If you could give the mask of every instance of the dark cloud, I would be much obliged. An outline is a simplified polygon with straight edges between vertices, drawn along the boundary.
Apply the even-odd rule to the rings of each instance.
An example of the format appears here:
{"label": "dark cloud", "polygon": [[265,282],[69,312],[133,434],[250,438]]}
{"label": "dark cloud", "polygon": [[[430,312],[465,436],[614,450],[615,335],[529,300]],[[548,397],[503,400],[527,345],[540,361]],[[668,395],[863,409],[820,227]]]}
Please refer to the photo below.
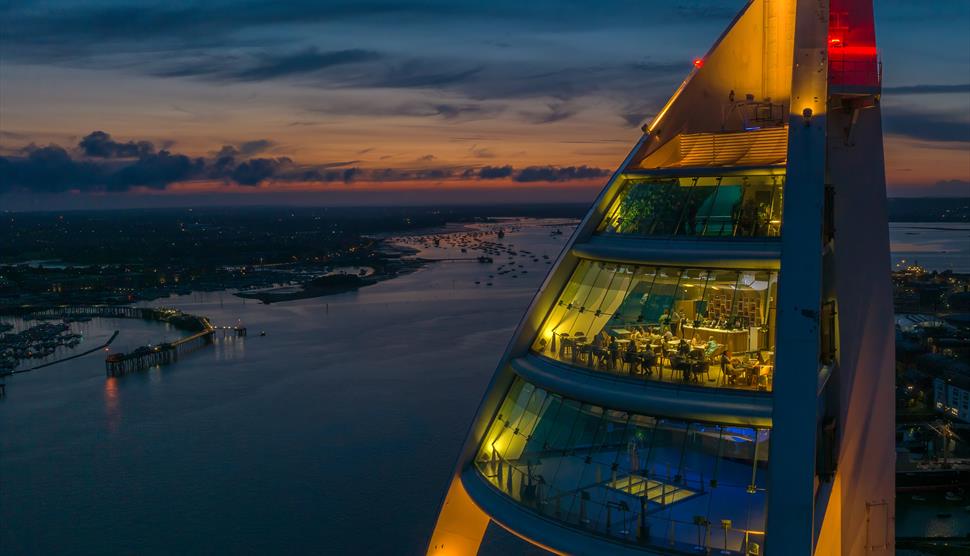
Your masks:
{"label": "dark cloud", "polygon": [[440,62],[436,63],[425,60],[409,60],[402,63],[384,69],[383,73],[362,76],[352,84],[358,86],[386,88],[441,88],[471,81],[485,70],[483,65],[469,68],[443,69],[440,66]]}
{"label": "dark cloud", "polygon": [[145,155],[130,165],[122,167],[108,176],[104,184],[109,191],[125,191],[136,186],[143,186],[155,189],[164,189],[170,184],[200,178],[205,167],[205,161],[200,158],[191,158],[185,155],[172,153],[162,150],[157,153]]}
{"label": "dark cloud", "polygon": [[0,157],[0,191],[22,189],[38,192],[58,192],[70,190],[91,191],[126,191],[134,187],[164,189],[174,183],[196,180],[218,180],[245,185],[256,185],[267,179],[283,176],[293,163],[287,158],[239,158],[267,148],[275,143],[265,139],[245,143],[238,148],[226,145],[211,158],[194,157],[165,150],[156,151],[153,145],[146,141],[117,142],[106,132],[98,131],[83,137],[76,148],[82,159],[72,158],[68,150],[56,145],[43,147],[29,146],[23,150],[24,156]]}
{"label": "dark cloud", "polygon": [[966,93],[970,92],[970,84],[950,84],[946,85],[938,84],[922,84],[918,85],[913,85],[886,87],[882,88],[883,93],[892,94],[906,94],[910,95],[915,94],[939,94]]}
{"label": "dark cloud", "polygon": [[[83,137],[76,151],[80,158],[72,157],[68,150],[56,145],[24,147],[18,156],[0,157],[0,192],[28,191],[38,193],[64,192],[69,190],[123,192],[139,186],[161,190],[175,183],[206,180],[251,187],[270,182],[338,183],[461,180],[490,180],[510,178],[518,182],[558,182],[593,179],[609,175],[609,170],[584,166],[532,166],[517,170],[512,166],[401,168],[358,168],[354,160],[306,166],[298,164],[290,158],[246,157],[245,153],[258,152],[276,143],[265,138],[237,146],[227,145],[205,158],[143,147],[145,141],[118,142],[102,131]],[[421,157],[421,162],[430,162],[436,158],[432,155]],[[128,151],[140,153],[133,158]]]}
{"label": "dark cloud", "polygon": [[274,177],[280,174],[280,170],[292,164],[291,160],[287,158],[277,158],[275,159],[265,158],[247,160],[237,165],[228,176],[230,180],[240,185],[251,186],[255,186],[266,180]]}
{"label": "dark cloud", "polygon": [[396,102],[392,103],[359,99],[351,101],[340,99],[316,104],[306,107],[306,110],[313,113],[331,115],[362,115],[379,117],[383,116],[394,117],[435,117],[446,120],[475,120],[494,116],[504,111],[506,106],[497,103],[463,102]]}
{"label": "dark cloud", "polygon": [[239,145],[238,150],[239,154],[246,156],[251,156],[268,150],[276,146],[276,142],[266,139],[259,139],[245,142]]}
{"label": "dark cloud", "polygon": [[513,172],[513,167],[509,164],[504,166],[486,166],[481,168],[478,173],[478,177],[485,180],[507,178],[511,176]]}
{"label": "dark cloud", "polygon": [[81,162],[74,160],[64,148],[54,145],[42,147],[29,146],[25,149],[26,157],[0,157],[0,191],[6,192],[21,188],[38,192],[61,192],[76,188],[86,189],[98,184],[104,184],[107,173],[103,163]]}
{"label": "dark cloud", "polygon": [[537,124],[545,124],[552,123],[567,119],[578,113],[578,110],[569,108],[563,103],[551,103],[546,106],[547,110],[539,112],[524,112],[523,115],[526,121]]}
{"label": "dark cloud", "polygon": [[150,71],[155,77],[174,77],[195,78],[218,82],[256,82],[280,79],[293,79],[316,75],[328,69],[376,61],[383,57],[379,52],[361,49],[350,49],[322,52],[315,48],[311,47],[295,52],[264,51],[254,56],[233,55],[223,56],[210,56],[165,62],[163,66]]}
{"label": "dark cloud", "polygon": [[[282,3],[271,0],[256,0],[241,6],[232,2],[213,0],[208,2],[185,4],[171,2],[148,5],[116,6],[104,5],[47,5],[42,10],[26,8],[5,10],[3,16],[6,39],[17,46],[17,56],[56,55],[73,49],[92,54],[93,44],[130,43],[133,49],[145,49],[145,43],[154,41],[156,47],[176,45],[182,48],[196,48],[201,45],[230,46],[226,40],[243,30],[294,24],[326,23],[344,20],[405,13],[415,15],[436,13],[443,14],[450,11],[421,3],[402,3],[355,1],[322,2],[310,0],[298,0]],[[29,49],[30,44],[39,48]]]}
{"label": "dark cloud", "polygon": [[372,61],[379,59],[381,55],[376,52],[359,49],[354,49],[326,52],[320,52],[313,48],[301,52],[274,56],[267,56],[256,65],[233,73],[221,73],[216,75],[229,79],[244,81],[259,81],[312,73],[336,66]]}
{"label": "dark cloud", "polygon": [[85,156],[101,158],[133,158],[146,156],[151,154],[156,150],[152,142],[144,141],[135,142],[131,141],[125,143],[114,141],[109,134],[102,131],[95,131],[82,138],[77,147]]}
{"label": "dark cloud", "polygon": [[892,134],[927,141],[952,142],[970,142],[970,121],[957,119],[947,115],[917,110],[901,107],[886,107],[883,111],[883,120],[885,131]]}
{"label": "dark cloud", "polygon": [[[225,48],[237,46],[258,32],[277,31],[299,25],[330,25],[356,21],[387,29],[402,25],[428,23],[460,29],[460,25],[475,20],[489,21],[494,25],[513,26],[534,30],[582,30],[636,26],[639,22],[630,16],[629,0],[601,0],[593,10],[585,3],[498,1],[485,3],[436,0],[395,2],[384,0],[293,0],[286,2],[271,0],[252,0],[241,4],[229,1],[181,2],[176,0],[162,3],[142,3],[126,6],[85,3],[80,4],[48,2],[40,9],[30,3],[19,6],[9,3],[2,15],[5,39],[15,46],[15,56],[24,57],[100,54],[98,44],[128,45],[131,50],[194,49],[204,45]],[[736,0],[690,0],[649,6],[652,17],[668,21],[729,20],[739,9]]]}
{"label": "dark cloud", "polygon": [[584,166],[577,166],[560,167],[550,166],[530,166],[519,171],[514,177],[515,181],[522,182],[553,182],[579,180],[598,178],[608,176],[611,172],[605,169]]}

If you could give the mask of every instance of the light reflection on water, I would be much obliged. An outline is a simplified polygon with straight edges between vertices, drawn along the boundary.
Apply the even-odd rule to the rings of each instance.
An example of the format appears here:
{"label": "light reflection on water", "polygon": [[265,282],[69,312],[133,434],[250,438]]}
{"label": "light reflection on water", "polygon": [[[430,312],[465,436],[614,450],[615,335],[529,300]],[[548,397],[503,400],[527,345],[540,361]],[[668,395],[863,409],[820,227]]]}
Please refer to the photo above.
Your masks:
{"label": "light reflection on water", "polygon": [[970,272],[970,223],[891,223],[889,229],[893,264],[897,265],[904,261],[906,265],[917,262],[926,269],[941,271],[949,269],[958,272]]}
{"label": "light reflection on water", "polygon": [[108,377],[104,383],[104,404],[107,429],[111,432],[115,432],[121,419],[121,414],[119,406],[118,389],[118,379],[114,377]]}
{"label": "light reflection on water", "polygon": [[[514,327],[551,265],[520,259],[530,273],[494,278],[492,288],[484,285],[504,257],[491,266],[470,262],[439,262],[414,273],[352,293],[267,306],[221,293],[198,293],[156,302],[211,317],[216,325],[247,325],[250,336],[217,338],[213,345],[188,354],[176,364],[106,381],[102,354],[96,354],[8,381],[8,399],[0,403],[0,524],[0,546],[10,553],[239,553],[418,554],[431,527],[470,419]],[[120,328],[122,332],[113,349],[125,351],[177,335],[151,323],[98,319],[82,324],[86,348]],[[533,227],[507,235],[506,242],[554,260],[568,235],[552,236],[548,227]],[[522,546],[500,533],[489,533],[483,554],[515,554]],[[920,530],[924,514],[898,511],[897,524]],[[457,255],[455,247],[424,254]],[[104,535],[104,524],[112,523],[112,535]]]}
{"label": "light reflection on water", "polygon": [[[214,344],[181,357],[178,363],[106,381],[101,353],[8,380],[8,398],[0,404],[0,476],[19,478],[0,489],[0,544],[13,553],[112,553],[169,554],[175,552],[247,553],[416,554],[422,550],[472,415],[514,327],[551,264],[517,256],[527,273],[495,278],[491,288],[484,281],[504,259],[490,266],[472,262],[440,262],[405,276],[351,293],[268,306],[223,294],[194,294],[156,302],[211,317],[215,325],[245,325],[250,336],[217,338]],[[92,342],[121,328],[115,349],[123,351],[167,337],[164,328],[150,323],[97,320],[85,324]],[[553,237],[547,227],[535,227],[508,234],[504,241],[555,260],[567,235]],[[509,553],[500,538],[492,554]],[[458,248],[426,254],[455,255]],[[104,523],[112,523],[112,535],[104,536]]]}

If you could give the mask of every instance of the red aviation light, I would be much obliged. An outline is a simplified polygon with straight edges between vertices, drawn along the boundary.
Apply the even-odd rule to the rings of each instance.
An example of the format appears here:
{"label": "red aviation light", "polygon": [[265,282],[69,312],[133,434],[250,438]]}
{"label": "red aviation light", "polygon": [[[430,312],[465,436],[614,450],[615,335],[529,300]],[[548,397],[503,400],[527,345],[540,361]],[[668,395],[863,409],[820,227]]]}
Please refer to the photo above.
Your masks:
{"label": "red aviation light", "polygon": [[704,62],[703,58],[695,58],[693,61],[693,65],[694,67],[699,69],[703,66]]}
{"label": "red aviation light", "polygon": [[839,47],[843,46],[842,41],[842,39],[837,37],[833,37],[829,39],[829,43],[831,47]]}

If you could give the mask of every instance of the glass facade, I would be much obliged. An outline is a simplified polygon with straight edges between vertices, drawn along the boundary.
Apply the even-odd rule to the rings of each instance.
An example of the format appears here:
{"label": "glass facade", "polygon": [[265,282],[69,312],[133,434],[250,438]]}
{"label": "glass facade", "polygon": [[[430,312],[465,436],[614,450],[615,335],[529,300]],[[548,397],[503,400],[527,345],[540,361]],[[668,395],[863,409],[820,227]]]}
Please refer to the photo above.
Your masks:
{"label": "glass facade", "polygon": [[686,236],[712,238],[721,237],[737,237],[744,238],[773,237],[780,236],[784,175],[742,175],[713,177],[627,177],[598,230],[602,233],[630,234],[645,236]]}
{"label": "glass facade", "polygon": [[634,544],[654,546],[667,551],[692,552],[709,548],[731,554],[758,554],[764,539],[769,430],[667,419],[618,411],[567,399],[518,379],[512,386],[488,430],[474,462],[479,473],[506,496],[544,516],[591,533]]}
{"label": "glass facade", "polygon": [[531,349],[540,355],[586,368],[648,380],[689,383],[702,386],[758,390],[771,390],[774,356],[774,332],[777,273],[764,270],[725,270],[642,266],[582,260],[541,327]]}

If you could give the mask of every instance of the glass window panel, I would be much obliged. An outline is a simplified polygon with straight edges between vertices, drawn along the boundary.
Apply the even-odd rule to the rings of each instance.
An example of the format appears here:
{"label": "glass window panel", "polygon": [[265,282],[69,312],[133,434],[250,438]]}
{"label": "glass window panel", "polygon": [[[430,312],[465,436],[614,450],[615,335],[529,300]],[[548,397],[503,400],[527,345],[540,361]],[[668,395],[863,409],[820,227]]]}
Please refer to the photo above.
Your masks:
{"label": "glass window panel", "polygon": [[579,265],[543,324],[533,344],[534,352],[569,364],[639,379],[684,383],[696,386],[768,391],[772,386],[774,351],[774,329],[777,274],[772,271],[655,267],[583,261]]}
{"label": "glass window panel", "polygon": [[721,237],[776,237],[780,235],[784,176],[778,175],[755,174],[711,177],[684,176],[680,177],[626,177],[598,229],[599,233],[626,234],[649,236],[688,236],[714,238]]}
{"label": "glass window panel", "polygon": [[677,550],[714,549],[745,553],[752,543],[763,544],[769,433],[766,429],[681,421],[617,411],[548,394],[519,380],[511,388],[483,441],[482,454],[488,453],[493,430],[507,430],[508,415],[517,415],[520,428],[531,418],[531,435],[520,458],[497,461],[484,456],[476,459],[476,468],[498,490],[534,511],[590,533],[640,545],[653,545]]}

